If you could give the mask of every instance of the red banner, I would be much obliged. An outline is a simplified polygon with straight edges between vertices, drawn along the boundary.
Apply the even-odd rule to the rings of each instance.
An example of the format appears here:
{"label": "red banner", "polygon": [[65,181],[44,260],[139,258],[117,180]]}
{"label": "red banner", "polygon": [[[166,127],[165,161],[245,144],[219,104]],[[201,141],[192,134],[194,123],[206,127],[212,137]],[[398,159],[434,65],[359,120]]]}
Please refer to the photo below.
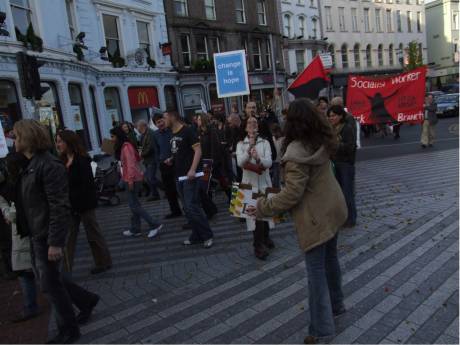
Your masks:
{"label": "red banner", "polygon": [[420,123],[424,117],[423,105],[424,106],[425,87],[426,67],[421,67],[408,72],[400,74],[395,76],[382,78],[372,78],[356,75],[350,75],[348,79],[347,98],[347,105],[348,111],[360,120],[361,124],[372,124],[394,122],[401,122]]}
{"label": "red banner", "polygon": [[143,109],[153,107],[159,108],[159,103],[157,89],[154,87],[132,87],[128,89],[128,93],[129,101],[131,109]]}

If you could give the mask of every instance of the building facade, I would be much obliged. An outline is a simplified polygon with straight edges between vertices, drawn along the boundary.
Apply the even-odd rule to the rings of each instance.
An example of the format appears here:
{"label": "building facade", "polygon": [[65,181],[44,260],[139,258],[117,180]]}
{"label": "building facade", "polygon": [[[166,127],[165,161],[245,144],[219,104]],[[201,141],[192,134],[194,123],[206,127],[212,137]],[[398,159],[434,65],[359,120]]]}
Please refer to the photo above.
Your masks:
{"label": "building facade", "polygon": [[436,0],[426,4],[427,39],[428,51],[428,61],[430,68],[429,74],[431,81],[432,87],[437,88],[450,83],[458,83],[459,65],[459,1],[449,0]]}
{"label": "building facade", "polygon": [[[189,116],[200,110],[202,102],[216,113],[229,113],[233,107],[237,107],[241,110],[245,101],[251,98],[261,104],[273,102],[279,95],[285,85],[285,78],[281,46],[281,38],[279,30],[279,21],[277,9],[277,0],[170,0],[165,2],[165,9],[168,22],[169,36],[172,48],[172,63],[179,73],[178,79],[181,108],[184,116]],[[213,53],[246,49],[249,82],[251,90],[251,95],[247,97],[218,98],[215,80],[213,62]],[[275,87],[280,91],[274,92]]]}
{"label": "building facade", "polygon": [[[114,121],[147,119],[153,108],[178,107],[176,72],[172,70],[170,57],[162,54],[159,45],[168,41],[165,15],[162,1],[152,0],[120,0],[115,2],[106,0],[5,0],[0,3],[0,118],[4,126],[11,126],[16,119],[33,117],[52,122],[52,127],[66,127],[79,133],[89,151],[98,152],[102,139],[109,137],[109,131]],[[27,52],[46,64],[40,68],[43,97],[35,102],[24,99],[21,91],[16,60],[16,52]]]}
{"label": "building facade", "polygon": [[408,46],[410,42],[416,41],[423,56],[423,62],[427,63],[427,55],[425,9],[423,0],[321,0],[321,21],[324,35],[328,43],[327,51],[331,53],[335,68],[332,74],[334,87],[339,88],[346,86],[348,73],[382,74],[398,72],[407,61]]}
{"label": "building facade", "polygon": [[287,74],[292,77],[301,72],[311,61],[315,57],[317,53],[323,51],[327,46],[326,41],[322,40],[322,33],[320,21],[320,14],[318,0],[278,0],[281,5],[281,18],[282,32],[284,40],[283,48]]}

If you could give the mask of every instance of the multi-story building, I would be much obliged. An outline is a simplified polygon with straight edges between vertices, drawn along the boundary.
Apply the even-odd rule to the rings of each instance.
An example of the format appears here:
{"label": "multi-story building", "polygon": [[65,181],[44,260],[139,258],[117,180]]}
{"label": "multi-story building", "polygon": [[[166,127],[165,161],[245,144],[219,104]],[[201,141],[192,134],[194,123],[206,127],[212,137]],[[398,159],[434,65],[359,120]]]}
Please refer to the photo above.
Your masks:
{"label": "multi-story building", "polygon": [[201,102],[214,111],[218,113],[230,112],[232,106],[237,105],[240,110],[248,97],[218,98],[216,88],[213,64],[213,53],[237,50],[246,50],[249,82],[251,90],[250,97],[261,103],[273,101],[274,97],[274,88],[283,89],[285,82],[285,78],[281,48],[278,13],[276,0],[170,0],[165,2],[165,7],[168,23],[169,35],[173,53],[172,58],[174,66],[179,72],[178,82],[181,98],[181,105],[184,115],[189,116],[201,108]]}
{"label": "multi-story building", "polygon": [[283,46],[287,75],[292,76],[302,71],[311,61],[316,55],[327,47],[327,43],[322,38],[318,0],[278,0],[281,4],[282,33],[284,40],[284,46]]}
{"label": "multi-story building", "polygon": [[429,75],[432,81],[432,85],[438,88],[443,84],[454,83],[458,83],[459,69],[459,0],[436,0],[425,5],[426,12],[427,34],[428,58],[428,62],[430,66],[430,71]]}
{"label": "multi-story building", "polygon": [[321,0],[321,20],[323,28],[323,33],[329,44],[327,50],[331,53],[335,67],[333,73],[333,83],[335,87],[345,87],[349,73],[374,74],[391,73],[399,70],[407,60],[408,44],[416,40],[423,55],[423,62],[427,63],[425,12],[423,0]]}
{"label": "multi-story building", "polygon": [[[102,138],[108,137],[113,121],[147,119],[153,107],[164,108],[176,105],[176,74],[172,69],[169,56],[163,56],[159,45],[168,41],[163,2],[156,0],[121,0],[115,1],[99,0],[2,0],[0,6],[0,117],[3,126],[10,126],[16,119],[49,116],[56,127],[61,126],[77,131],[89,150],[98,151]],[[40,68],[41,82],[43,94],[40,100],[33,102],[26,100],[21,91],[16,60],[16,52],[27,52],[46,64]]]}

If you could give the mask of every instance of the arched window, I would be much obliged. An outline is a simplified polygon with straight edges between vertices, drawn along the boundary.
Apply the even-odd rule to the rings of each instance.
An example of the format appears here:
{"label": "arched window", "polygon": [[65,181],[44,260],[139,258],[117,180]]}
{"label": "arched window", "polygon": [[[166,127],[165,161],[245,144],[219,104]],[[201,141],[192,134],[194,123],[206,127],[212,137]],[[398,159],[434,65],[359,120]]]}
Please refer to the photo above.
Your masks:
{"label": "arched window", "polygon": [[401,44],[400,42],[399,47],[397,54],[399,59],[399,63],[402,65],[404,65],[404,61],[405,55],[404,46],[402,42]]}
{"label": "arched window", "polygon": [[289,14],[285,14],[284,17],[284,35],[289,38],[291,38],[291,16]]}
{"label": "arched window", "polygon": [[345,44],[343,44],[341,48],[341,52],[342,66],[344,68],[348,68],[348,56],[347,45]]}
{"label": "arched window", "polygon": [[379,66],[383,66],[384,65],[383,54],[383,46],[381,43],[378,47],[378,62]]}
{"label": "arched window", "polygon": [[372,48],[371,44],[368,44],[366,48],[366,59],[367,67],[372,67]]}
{"label": "arched window", "polygon": [[313,39],[317,39],[317,20],[318,19],[314,18],[312,20],[312,31],[313,35],[312,37]]}
{"label": "arched window", "polygon": [[330,44],[328,48],[328,52],[330,53],[333,65],[335,65],[335,48],[333,44]]}
{"label": "arched window", "polygon": [[298,18],[299,24],[299,34],[301,37],[302,35],[305,40],[305,17],[301,16]]}
{"label": "arched window", "polygon": [[360,68],[360,44],[358,43],[357,42],[354,46],[354,51],[353,49],[354,54],[354,58],[355,66],[356,68]]}
{"label": "arched window", "polygon": [[389,47],[389,65],[393,66],[394,64],[394,51],[393,44],[390,44]]}

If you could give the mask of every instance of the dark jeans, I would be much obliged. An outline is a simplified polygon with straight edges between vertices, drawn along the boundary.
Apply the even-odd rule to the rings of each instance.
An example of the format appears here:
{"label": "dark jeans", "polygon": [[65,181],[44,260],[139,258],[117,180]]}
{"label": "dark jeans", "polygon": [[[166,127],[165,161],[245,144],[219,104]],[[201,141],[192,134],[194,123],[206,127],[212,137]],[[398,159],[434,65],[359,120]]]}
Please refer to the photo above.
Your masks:
{"label": "dark jeans", "polygon": [[145,164],[145,168],[146,168],[144,176],[146,181],[149,186],[150,190],[150,194],[154,197],[159,196],[159,193],[157,188],[158,182],[156,176],[157,167],[157,163],[156,162],[152,162],[152,163]]}
{"label": "dark jeans", "polygon": [[203,210],[208,218],[212,218],[218,211],[217,206],[216,206],[208,192],[208,182],[200,179],[198,181],[197,179],[199,186],[199,199],[200,199]]}
{"label": "dark jeans", "polygon": [[339,184],[340,185],[346,201],[348,210],[348,215],[347,224],[352,225],[356,224],[357,213],[356,209],[355,196],[355,166],[349,163],[339,162],[334,162],[335,166],[336,177]]}
{"label": "dark jeans", "polygon": [[60,270],[60,262],[48,261],[48,245],[45,238],[45,240],[31,240],[31,249],[32,261],[35,271],[38,282],[39,281],[42,292],[45,294],[49,302],[55,311],[56,317],[56,323],[60,333],[67,333],[79,328],[72,305],[72,302],[68,291],[65,285],[63,277]]}
{"label": "dark jeans", "polygon": [[22,292],[23,296],[24,316],[32,315],[38,312],[37,295],[37,289],[35,281],[35,277],[32,271],[21,271],[18,277]]}
{"label": "dark jeans", "polygon": [[175,175],[173,166],[169,166],[163,163],[160,163],[160,170],[161,176],[165,190],[165,192],[170,208],[172,214],[180,214],[181,210],[178,201],[178,197],[176,188]]}
{"label": "dark jeans", "polygon": [[256,226],[254,231],[253,232],[253,246],[256,248],[260,248],[265,246],[270,238],[269,235],[269,224],[268,222],[260,221],[256,221]]}
{"label": "dark jeans", "polygon": [[337,255],[337,234],[334,238],[312,249],[305,253],[305,257],[308,277],[309,305],[311,321],[310,319],[309,335],[317,337],[327,337],[335,334],[335,328],[333,314],[338,312],[344,308],[342,286],[342,279],[340,267]]}
{"label": "dark jeans", "polygon": [[161,225],[159,223],[155,222],[152,218],[142,206],[137,196],[139,191],[141,187],[141,182],[135,182],[132,192],[128,190],[128,204],[130,208],[132,213],[131,218],[131,229],[130,229],[132,233],[139,233],[141,230],[141,218],[145,220],[149,225],[150,229],[156,228]]}
{"label": "dark jeans", "polygon": [[193,180],[188,180],[180,182],[177,182],[177,190],[183,201],[184,209],[186,217],[192,229],[192,233],[188,239],[192,242],[203,242],[213,237],[213,233],[210,227],[207,219],[201,207],[200,192],[200,187],[199,180],[195,179]]}

